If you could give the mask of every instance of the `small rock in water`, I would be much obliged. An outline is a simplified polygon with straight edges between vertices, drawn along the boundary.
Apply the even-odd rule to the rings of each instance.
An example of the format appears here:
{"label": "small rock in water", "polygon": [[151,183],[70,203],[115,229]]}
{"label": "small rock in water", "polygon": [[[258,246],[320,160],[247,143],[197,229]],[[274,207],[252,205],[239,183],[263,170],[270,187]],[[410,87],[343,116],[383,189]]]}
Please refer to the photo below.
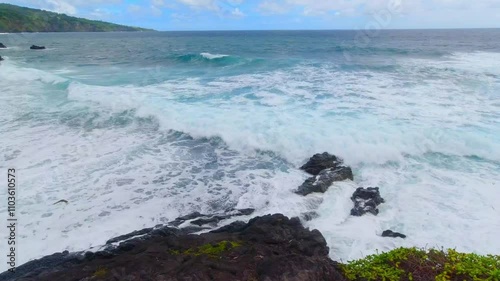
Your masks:
{"label": "small rock in water", "polygon": [[374,215],[378,215],[379,211],[377,208],[381,203],[384,203],[384,199],[381,196],[378,187],[374,187],[364,188],[361,187],[356,190],[351,198],[355,205],[351,211],[351,215],[356,216],[361,216],[367,213],[371,213]]}
{"label": "small rock in water", "polygon": [[41,46],[33,45],[29,48],[32,50],[41,50],[45,49],[45,46]]}
{"label": "small rock in water", "polygon": [[4,60],[0,55],[0,61],[3,61]]}
{"label": "small rock in water", "polygon": [[0,43],[0,48],[6,48],[6,46],[2,43]]}
{"label": "small rock in water", "polygon": [[310,178],[305,181],[298,189],[295,193],[305,196],[311,193],[317,192],[322,193],[326,192],[333,182],[339,181],[343,181],[348,179],[353,180],[353,174],[351,168],[343,166],[340,166],[335,168],[330,168],[322,170],[318,175]]}
{"label": "small rock in water", "polygon": [[310,212],[302,213],[301,216],[302,219],[306,221],[310,221],[319,217],[319,214],[316,212],[312,211]]}
{"label": "small rock in water", "polygon": [[325,152],[321,154],[317,154],[310,158],[309,161],[300,168],[301,169],[312,175],[317,175],[323,170],[330,168],[335,168],[339,166],[343,163],[342,159],[339,158],[326,152]]}
{"label": "small rock in water", "polygon": [[403,234],[396,232],[394,232],[390,230],[386,230],[382,233],[382,237],[399,238],[403,238],[404,240],[407,236]]}

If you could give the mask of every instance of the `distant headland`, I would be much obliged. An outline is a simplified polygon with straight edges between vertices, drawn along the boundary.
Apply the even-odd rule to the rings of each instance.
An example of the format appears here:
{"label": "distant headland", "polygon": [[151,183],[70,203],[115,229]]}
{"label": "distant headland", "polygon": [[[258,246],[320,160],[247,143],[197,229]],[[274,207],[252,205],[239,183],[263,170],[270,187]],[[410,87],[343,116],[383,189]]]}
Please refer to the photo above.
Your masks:
{"label": "distant headland", "polygon": [[8,4],[0,3],[0,33],[33,32],[102,32],[125,31],[152,31],[154,30],[135,27],[126,26],[110,23],[68,16],[68,15],[51,12]]}

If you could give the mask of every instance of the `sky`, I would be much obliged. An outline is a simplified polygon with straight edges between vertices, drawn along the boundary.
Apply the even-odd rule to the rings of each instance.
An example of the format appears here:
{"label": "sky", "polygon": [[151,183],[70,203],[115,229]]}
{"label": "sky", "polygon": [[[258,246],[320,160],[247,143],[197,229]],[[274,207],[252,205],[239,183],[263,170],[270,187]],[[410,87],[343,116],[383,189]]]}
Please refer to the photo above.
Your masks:
{"label": "sky", "polygon": [[445,28],[500,28],[500,0],[301,0],[7,0],[6,3],[64,13],[69,15],[167,31],[174,30],[292,30],[315,29],[382,29]]}

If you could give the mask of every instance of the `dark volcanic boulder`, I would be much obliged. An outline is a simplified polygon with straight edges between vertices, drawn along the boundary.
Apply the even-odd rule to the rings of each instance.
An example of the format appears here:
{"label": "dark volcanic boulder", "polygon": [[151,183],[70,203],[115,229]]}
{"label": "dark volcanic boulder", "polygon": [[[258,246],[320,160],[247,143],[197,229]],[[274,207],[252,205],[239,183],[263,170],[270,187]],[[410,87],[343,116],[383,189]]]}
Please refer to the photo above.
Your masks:
{"label": "dark volcanic boulder", "polygon": [[404,240],[407,236],[403,234],[396,232],[394,232],[390,230],[386,230],[382,233],[382,237],[399,238],[403,238]]}
{"label": "dark volcanic boulder", "polygon": [[41,50],[45,49],[45,46],[41,46],[33,45],[29,48],[32,50]]}
{"label": "dark volcanic boulder", "polygon": [[371,213],[376,216],[379,212],[377,206],[384,202],[384,200],[381,196],[378,187],[374,187],[364,188],[361,187],[356,190],[351,198],[355,205],[351,211],[351,215],[356,216],[361,216],[367,213]]}
{"label": "dark volcanic boulder", "polygon": [[4,60],[0,55],[0,61],[3,61]]}
{"label": "dark volcanic boulder", "polygon": [[0,48],[6,48],[6,46],[2,43],[0,43]]}
{"label": "dark volcanic boulder", "polygon": [[318,175],[322,170],[330,168],[335,168],[339,166],[343,163],[342,159],[339,158],[326,152],[325,152],[321,154],[317,154],[310,158],[309,161],[300,168],[301,169],[312,175]]}
{"label": "dark volcanic boulder", "polygon": [[326,192],[333,182],[339,181],[343,181],[348,179],[353,180],[353,174],[351,168],[343,166],[339,166],[335,168],[323,169],[318,175],[307,179],[298,189],[295,193],[305,196],[311,193],[317,192],[322,193]]}
{"label": "dark volcanic boulder", "polygon": [[[305,229],[297,218],[290,219],[282,215],[278,214],[251,219],[248,223],[237,222],[217,231],[198,235],[184,234],[179,230],[166,227],[152,229],[150,233],[137,238],[132,238],[123,242],[118,246],[94,253],[59,253],[30,262],[17,268],[15,273],[7,272],[0,274],[0,280],[38,281],[69,280],[164,280],[172,281],[191,280],[206,280],[231,281],[235,280],[290,281],[301,281],[334,280],[344,281],[339,265],[328,258],[328,248],[325,240],[319,231]],[[122,237],[131,237],[129,234]]]}

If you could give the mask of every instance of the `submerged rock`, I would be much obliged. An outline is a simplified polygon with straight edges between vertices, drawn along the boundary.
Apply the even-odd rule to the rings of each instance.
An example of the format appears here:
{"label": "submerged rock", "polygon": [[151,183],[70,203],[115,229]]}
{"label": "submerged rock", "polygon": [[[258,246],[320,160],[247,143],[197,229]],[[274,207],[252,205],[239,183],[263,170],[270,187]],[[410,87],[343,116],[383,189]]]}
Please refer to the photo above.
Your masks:
{"label": "submerged rock", "polygon": [[326,152],[325,152],[321,154],[317,154],[310,158],[309,161],[300,168],[301,169],[312,175],[317,175],[322,171],[329,168],[335,168],[339,166],[343,163],[342,159],[339,158]]}
{"label": "submerged rock", "polygon": [[377,207],[385,201],[381,196],[378,187],[374,187],[364,188],[361,187],[356,190],[351,198],[355,205],[351,211],[351,215],[356,216],[361,216],[367,213],[370,213],[374,215],[378,215],[379,211]]}
{"label": "submerged rock", "polygon": [[317,218],[319,218],[320,215],[317,212],[313,211],[309,211],[311,212],[306,212],[301,214],[301,218],[306,221],[311,221]]}
{"label": "submerged rock", "polygon": [[348,179],[353,180],[353,174],[351,168],[343,166],[337,166],[339,167],[325,169],[321,171],[318,175],[307,179],[298,189],[295,193],[305,196],[311,193],[317,192],[322,193],[326,192],[333,182],[339,181],[343,181]]}
{"label": "submerged rock", "polygon": [[214,280],[222,281],[229,280],[291,280],[299,281],[336,280],[345,281],[338,264],[329,259],[326,241],[319,231],[305,229],[298,218],[290,219],[280,214],[254,218],[247,223],[237,222],[221,230],[199,235],[183,235],[178,229],[164,228],[160,231],[154,231],[140,238],[134,238],[122,243],[117,247],[94,253],[59,253],[30,262],[18,267],[15,273],[6,272],[0,275],[0,280],[46,281],[61,280]]}
{"label": "submerged rock", "polygon": [[8,48],[2,43],[0,43],[0,48]]}
{"label": "submerged rock", "polygon": [[29,48],[32,50],[41,50],[46,49],[45,46],[41,46],[33,45]]}
{"label": "submerged rock", "polygon": [[386,230],[382,233],[382,237],[399,238],[403,238],[404,240],[407,236],[403,234],[396,232],[391,231],[393,230]]}

